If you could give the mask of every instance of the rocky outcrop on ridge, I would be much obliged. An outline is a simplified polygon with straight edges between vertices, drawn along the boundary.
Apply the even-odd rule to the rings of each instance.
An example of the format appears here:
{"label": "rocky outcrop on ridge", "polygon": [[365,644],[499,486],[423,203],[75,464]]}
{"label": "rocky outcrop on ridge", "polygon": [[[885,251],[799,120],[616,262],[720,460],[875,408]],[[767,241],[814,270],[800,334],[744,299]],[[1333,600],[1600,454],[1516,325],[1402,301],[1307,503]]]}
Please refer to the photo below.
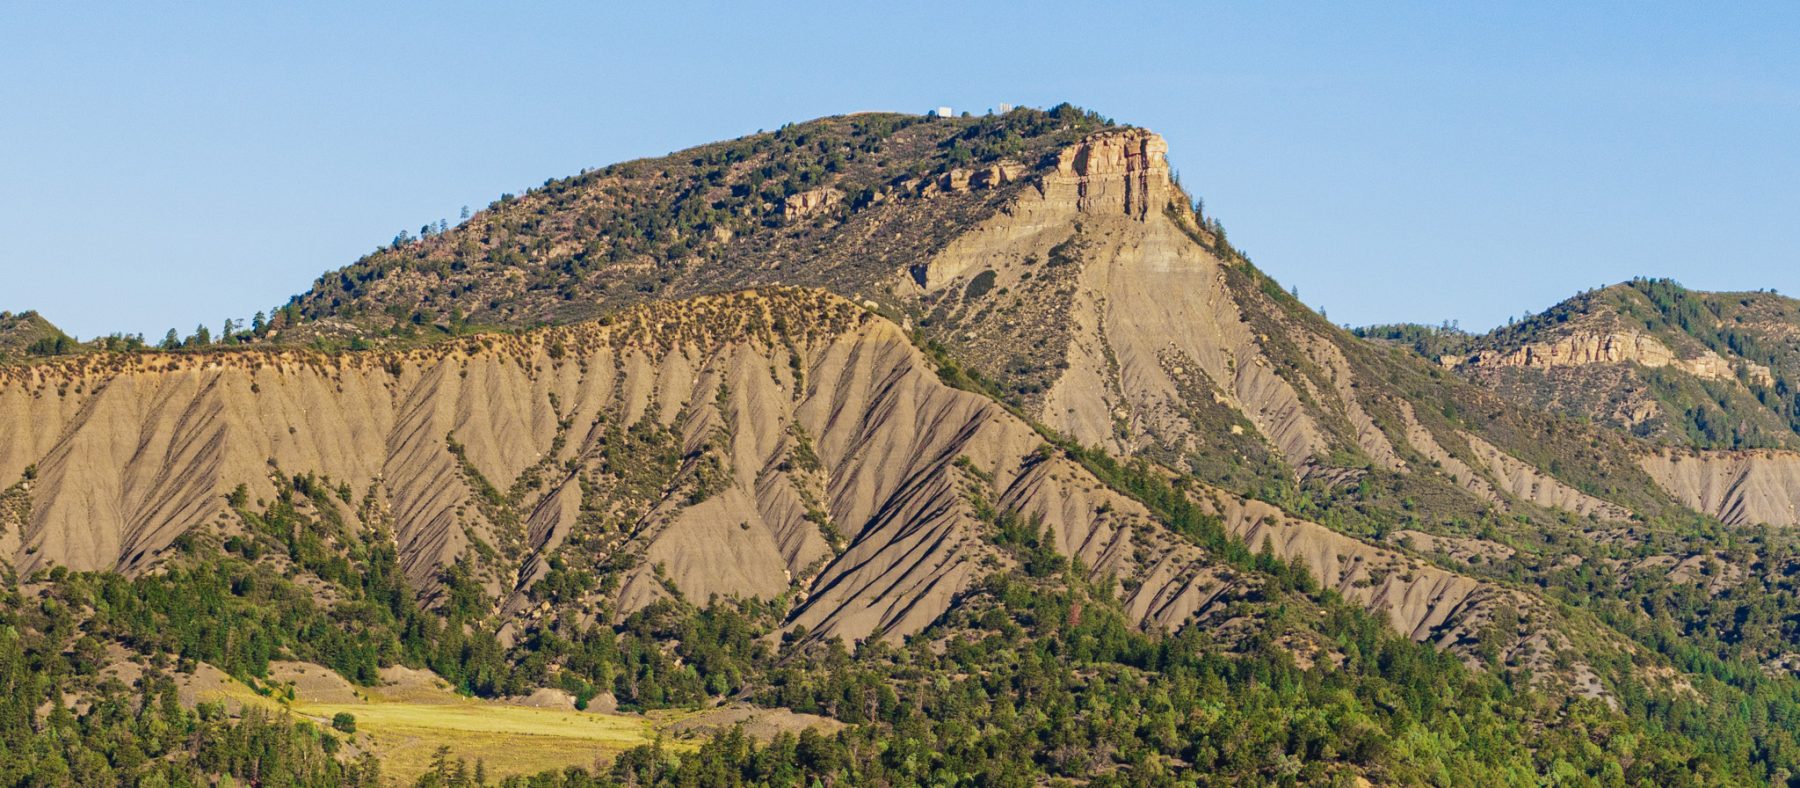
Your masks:
{"label": "rocky outcrop on ridge", "polygon": [[[1684,358],[1653,336],[1640,332],[1618,332],[1576,331],[1550,341],[1528,343],[1507,351],[1482,350],[1467,358],[1447,360],[1448,366],[1515,367],[1542,369],[1597,364],[1635,363],[1648,368],[1671,366],[1700,378],[1711,380],[1736,380],[1737,371],[1733,364],[1715,352],[1703,350],[1692,358]],[[1744,366],[1751,378],[1767,385],[1773,385],[1773,375],[1767,366],[1745,362]]]}
{"label": "rocky outcrop on ridge", "polygon": [[1641,278],[1577,295],[1544,312],[1477,337],[1464,336],[1436,361],[1507,399],[1529,408],[1564,414],[1669,447],[1705,449],[1771,448],[1792,450],[1800,446],[1800,415],[1791,396],[1800,368],[1800,303],[1771,291],[1709,292],[1690,290],[1671,280]]}
{"label": "rocky outcrop on ridge", "polygon": [[[1153,443],[1195,449],[1195,409],[1229,408],[1274,449],[1296,466],[1326,452],[1331,442],[1293,384],[1281,376],[1262,349],[1224,280],[1223,263],[1194,240],[1197,224],[1170,179],[1162,138],[1139,129],[1104,133],[1058,154],[1054,167],[991,218],[962,234],[912,275],[921,305],[961,332],[946,339],[980,368],[996,370],[1020,363],[1001,355],[1016,347],[1050,347],[1041,367],[1056,370],[1046,390],[1030,399],[1035,416],[1085,443],[1129,452]],[[1365,433],[1382,457],[1392,454],[1383,437]],[[994,304],[989,292],[1010,294],[1014,307]],[[1019,315],[1054,314],[1050,323],[1020,321]],[[1020,335],[1049,332],[1034,341]]]}

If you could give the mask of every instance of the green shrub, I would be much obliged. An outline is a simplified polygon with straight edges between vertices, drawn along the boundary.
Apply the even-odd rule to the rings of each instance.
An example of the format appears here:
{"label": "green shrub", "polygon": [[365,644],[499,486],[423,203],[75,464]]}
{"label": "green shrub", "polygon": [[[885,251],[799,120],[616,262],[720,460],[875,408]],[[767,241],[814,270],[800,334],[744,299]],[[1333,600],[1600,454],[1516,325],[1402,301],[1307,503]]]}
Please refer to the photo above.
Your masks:
{"label": "green shrub", "polygon": [[979,298],[992,290],[995,285],[997,277],[996,272],[990,269],[982,272],[971,280],[966,290],[966,298],[970,300]]}

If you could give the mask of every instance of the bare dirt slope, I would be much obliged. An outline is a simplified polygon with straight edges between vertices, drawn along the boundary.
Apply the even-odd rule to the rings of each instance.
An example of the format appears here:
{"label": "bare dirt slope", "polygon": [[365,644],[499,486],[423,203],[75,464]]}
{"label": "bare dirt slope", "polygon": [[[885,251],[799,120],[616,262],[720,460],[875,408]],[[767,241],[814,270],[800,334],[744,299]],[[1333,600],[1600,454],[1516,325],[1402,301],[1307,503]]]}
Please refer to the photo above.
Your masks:
{"label": "bare dirt slope", "polygon": [[[593,500],[616,470],[595,467],[622,430],[665,435],[674,444],[664,478],[653,479],[642,514],[616,524],[616,539],[585,542],[631,566],[617,594],[627,611],[674,592],[702,601],[713,594],[774,597],[793,589],[805,598],[794,619],[814,632],[859,637],[913,632],[934,620],[995,556],[973,499],[1043,519],[1097,573],[1153,578],[1138,590],[1143,618],[1173,627],[1237,582],[1198,553],[1151,529],[1142,508],[1104,489],[1067,460],[1041,454],[1038,434],[984,398],[944,386],[898,328],[847,302],[817,293],[786,291],[725,296],[635,310],[612,323],[463,342],[410,353],[326,357],[297,352],[85,359],[11,375],[0,388],[6,475],[18,479],[32,465],[29,518],[12,561],[24,572],[51,565],[138,572],[193,528],[230,528],[226,497],[240,483],[254,500],[272,494],[270,471],[317,474],[388,515],[407,572],[424,585],[458,556],[485,556],[484,577],[513,607],[588,510],[603,511],[626,500]],[[1147,563],[1132,548],[1160,544]]]}
{"label": "bare dirt slope", "polygon": [[1800,453],[1770,450],[1750,451],[1694,451],[1666,450],[1645,455],[1641,461],[1642,467],[1662,486],[1690,507],[1732,525],[1766,524],[1780,526],[1800,526]]}
{"label": "bare dirt slope", "polygon": [[[137,572],[150,567],[183,533],[225,533],[236,527],[226,499],[241,483],[252,500],[274,494],[270,471],[317,474],[355,527],[391,530],[407,572],[426,587],[454,559],[471,560],[519,627],[543,613],[527,593],[552,556],[622,572],[611,599],[627,612],[674,593],[700,602],[716,594],[796,599],[791,623],[818,635],[895,637],[934,622],[975,580],[1013,560],[994,544],[992,517],[1009,511],[1043,529],[1095,577],[1116,577],[1130,612],[1142,626],[1177,629],[1250,592],[1258,583],[1158,525],[1140,504],[1109,489],[992,400],[947,386],[896,325],[846,301],[817,291],[774,290],[709,297],[631,309],[609,321],[507,336],[487,336],[416,351],[325,356],[297,351],[87,357],[11,373],[0,385],[0,472],[17,480],[32,466],[27,519],[9,560],[26,572],[52,565]],[[1401,632],[1452,644],[1472,640],[1464,619],[1484,608],[1483,585],[1215,490],[1206,499],[1230,530],[1257,546],[1268,538],[1283,558],[1302,558],[1323,582],[1387,616]]]}

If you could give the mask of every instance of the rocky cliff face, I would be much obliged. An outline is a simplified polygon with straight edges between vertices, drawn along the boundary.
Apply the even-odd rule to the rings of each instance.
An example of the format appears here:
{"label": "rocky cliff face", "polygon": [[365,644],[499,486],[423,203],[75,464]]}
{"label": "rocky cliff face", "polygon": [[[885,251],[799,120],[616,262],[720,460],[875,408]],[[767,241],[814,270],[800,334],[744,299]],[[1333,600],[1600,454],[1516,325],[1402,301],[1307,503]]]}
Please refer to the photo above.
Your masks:
{"label": "rocky cliff face", "polygon": [[1121,454],[1147,453],[1178,466],[1188,462],[1274,463],[1293,476],[1340,483],[1372,470],[1396,475],[1427,471],[1408,464],[1396,442],[1403,441],[1446,472],[1453,484],[1484,503],[1508,505],[1514,500],[1611,520],[1630,516],[1624,508],[1581,492],[1465,429],[1454,436],[1467,460],[1450,455],[1413,417],[1410,402],[1352,361],[1335,330],[1263,290],[1254,271],[1236,257],[1229,263],[1168,177],[1161,140],[1147,131],[1108,132],[1057,155],[1056,167],[903,280],[897,291],[914,294],[926,331],[938,331],[955,355],[1002,379],[1041,370],[1042,385],[1025,389],[1022,404],[1035,418],[1081,442]]}
{"label": "rocky cliff face", "polygon": [[1602,333],[1591,331],[1577,331],[1551,341],[1528,343],[1507,351],[1483,350],[1466,359],[1449,360],[1448,366],[1505,367],[1544,369],[1602,364],[1634,363],[1649,368],[1672,367],[1705,380],[1737,380],[1739,365],[1753,382],[1773,386],[1773,376],[1768,366],[1744,361],[1736,365],[1711,350],[1702,350],[1691,358],[1682,358],[1655,337],[1639,332]]}
{"label": "rocky cliff face", "polygon": [[1096,214],[1120,213],[1142,221],[1152,210],[1161,210],[1171,197],[1166,143],[1159,135],[1141,130],[1122,130],[1097,134],[1058,152],[1054,170],[1044,178],[1044,194],[1051,200],[1066,199],[1072,191],[1078,211]]}
{"label": "rocky cliff face", "polygon": [[1639,463],[1660,486],[1694,510],[1711,515],[1730,525],[1751,525],[1800,526],[1800,453],[1781,451],[1689,451],[1666,450],[1647,454]]}
{"label": "rocky cliff face", "polygon": [[[1085,443],[1129,452],[1160,441],[1181,449],[1195,448],[1193,409],[1229,410],[1247,439],[1263,438],[1295,467],[1327,452],[1330,441],[1291,383],[1278,374],[1225,283],[1223,264],[1193,239],[1198,228],[1182,196],[1171,185],[1160,136],[1129,129],[1105,134],[1059,152],[1053,169],[988,220],[975,226],[922,266],[915,294],[930,323],[956,326],[946,341],[992,373],[1033,366],[1054,371],[1045,390],[1031,397],[1033,414]],[[1042,361],[1009,358],[1008,353],[1035,346],[1050,348]],[[1370,436],[1379,454],[1391,454],[1378,435]],[[1042,322],[1027,317],[1049,313],[1053,318]]]}

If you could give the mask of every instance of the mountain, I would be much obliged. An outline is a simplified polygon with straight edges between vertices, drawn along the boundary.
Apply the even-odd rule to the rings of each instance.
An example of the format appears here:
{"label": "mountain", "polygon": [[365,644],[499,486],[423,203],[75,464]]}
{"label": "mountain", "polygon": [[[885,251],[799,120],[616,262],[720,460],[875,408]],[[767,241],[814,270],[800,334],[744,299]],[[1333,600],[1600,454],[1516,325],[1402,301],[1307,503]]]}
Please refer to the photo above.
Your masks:
{"label": "mountain", "polygon": [[[397,728],[356,689],[424,669],[494,710],[532,698],[608,710],[624,728],[664,730],[674,709],[738,708],[755,727],[800,719],[807,732],[686,739],[691,754],[623,747],[595,779],[644,782],[1169,782],[1194,771],[1254,782],[1525,780],[1782,782],[1800,758],[1787,721],[1800,705],[1800,641],[1790,624],[1800,552],[1780,524],[1796,470],[1784,450],[1784,299],[1747,293],[1736,303],[1640,281],[1482,338],[1413,329],[1352,333],[1328,323],[1252,264],[1170,171],[1160,136],[1067,106],[970,119],[871,114],[833,117],[556,180],[327,274],[264,321],[151,349],[116,343],[0,367],[0,553],[8,583],[0,675],[32,702],[2,709],[8,730],[65,732],[65,754],[6,740],[0,767],[124,783],[159,767],[178,780],[277,766],[325,783],[367,779],[384,762],[402,779],[449,780],[450,759],[404,756],[420,740],[497,753],[448,729]],[[139,704],[193,743],[223,723],[287,742],[264,761],[215,757],[200,743],[155,767],[97,752],[123,701],[107,677],[138,676]],[[299,662],[336,671],[371,728],[321,734],[226,708],[180,704],[235,681],[302,714],[320,702],[272,677],[309,675]],[[1697,390],[1715,411],[1751,444],[1684,443],[1665,416]],[[1639,397],[1631,425],[1583,408],[1599,374]]]}
{"label": "mountain", "polygon": [[[1366,476],[1405,478],[1409,455],[1431,465],[1445,452],[1497,476],[1436,484],[1471,515],[1502,497],[1468,486],[1525,486],[1526,498],[1575,501],[1574,488],[1651,512],[1668,501],[1631,463],[1600,458],[1593,478],[1561,483],[1503,453],[1580,452],[1573,444],[1545,447],[1536,435],[1518,435],[1538,413],[1523,409],[1486,415],[1496,425],[1472,425],[1488,452],[1406,404],[1420,397],[1481,399],[1414,360],[1376,353],[1300,305],[1227,243],[1218,221],[1200,215],[1168,169],[1161,137],[1068,108],[973,119],[925,119],[881,114],[828,118],[767,134],[597,170],[498,202],[457,227],[385,250],[329,275],[276,314],[268,341],[333,347],[352,335],[365,344],[402,346],[484,326],[515,329],[588,317],[623,305],[775,283],[824,288],[881,312],[967,366],[994,396],[1067,437],[1120,454],[1142,453],[1246,494],[1308,482],[1332,489]],[[1393,390],[1395,377],[1407,379],[1413,391]],[[1604,507],[1574,503],[1584,514]]]}

